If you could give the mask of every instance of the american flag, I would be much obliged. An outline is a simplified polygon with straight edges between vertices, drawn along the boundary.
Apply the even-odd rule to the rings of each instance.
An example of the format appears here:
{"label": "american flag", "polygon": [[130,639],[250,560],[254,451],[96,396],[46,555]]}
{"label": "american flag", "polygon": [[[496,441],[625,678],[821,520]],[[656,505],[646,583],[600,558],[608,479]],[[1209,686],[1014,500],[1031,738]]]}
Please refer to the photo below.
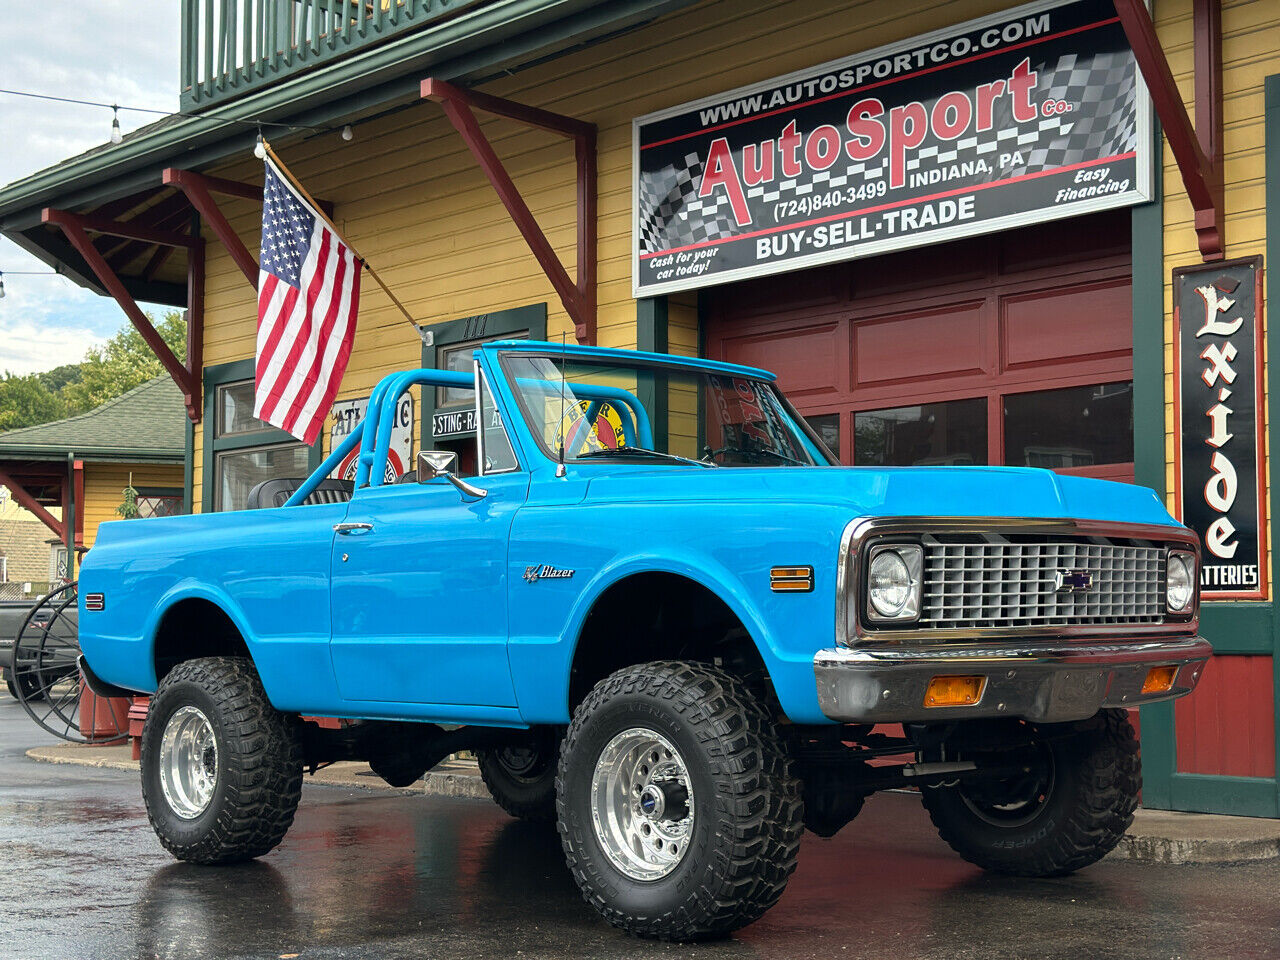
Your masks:
{"label": "american flag", "polygon": [[338,389],[350,356],[359,299],[361,262],[316,210],[292,188],[270,158],[266,158],[258,294],[258,326],[256,360],[255,416],[311,444],[315,442]]}

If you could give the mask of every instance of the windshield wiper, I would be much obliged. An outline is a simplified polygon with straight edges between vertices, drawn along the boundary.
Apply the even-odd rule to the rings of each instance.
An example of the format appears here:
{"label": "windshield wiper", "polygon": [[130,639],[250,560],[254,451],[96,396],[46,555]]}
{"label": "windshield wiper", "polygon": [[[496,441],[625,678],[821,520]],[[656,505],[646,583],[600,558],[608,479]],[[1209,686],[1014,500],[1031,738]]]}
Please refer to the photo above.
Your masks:
{"label": "windshield wiper", "polygon": [[628,446],[615,448],[603,448],[586,452],[578,455],[577,459],[584,459],[596,457],[603,458],[611,456],[636,456],[656,458],[689,465],[694,465],[707,468],[717,468],[717,464],[687,458],[672,454],[640,447]]}

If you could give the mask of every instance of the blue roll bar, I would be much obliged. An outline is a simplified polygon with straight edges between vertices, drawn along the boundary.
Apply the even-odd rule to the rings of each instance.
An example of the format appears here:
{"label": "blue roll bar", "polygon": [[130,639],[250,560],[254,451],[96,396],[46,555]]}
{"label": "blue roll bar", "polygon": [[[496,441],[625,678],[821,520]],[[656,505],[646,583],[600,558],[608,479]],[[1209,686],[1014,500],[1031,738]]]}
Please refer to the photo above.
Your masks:
{"label": "blue roll bar", "polygon": [[[358,444],[360,449],[354,482],[355,488],[382,485],[384,479],[381,467],[386,462],[395,415],[395,405],[402,393],[411,385],[475,388],[474,374],[445,370],[421,368],[387,375],[378,382],[371,393],[365,417],[285,502],[286,507],[302,504]],[[574,384],[572,388],[575,398],[591,400],[584,422],[593,419],[603,401],[609,401],[626,408],[634,420],[622,417],[624,441],[630,445],[653,448],[652,428],[647,414],[637,397],[624,389],[599,385]],[[521,378],[520,382],[551,393],[559,393],[561,389],[545,381]],[[376,463],[380,468],[375,475],[373,468]],[[575,440],[581,430],[574,429]]]}
{"label": "blue roll bar", "polygon": [[284,507],[297,505],[305,501],[351,450],[361,441],[366,421],[362,420],[351,433],[350,432],[322,463],[294,492],[285,502]]}

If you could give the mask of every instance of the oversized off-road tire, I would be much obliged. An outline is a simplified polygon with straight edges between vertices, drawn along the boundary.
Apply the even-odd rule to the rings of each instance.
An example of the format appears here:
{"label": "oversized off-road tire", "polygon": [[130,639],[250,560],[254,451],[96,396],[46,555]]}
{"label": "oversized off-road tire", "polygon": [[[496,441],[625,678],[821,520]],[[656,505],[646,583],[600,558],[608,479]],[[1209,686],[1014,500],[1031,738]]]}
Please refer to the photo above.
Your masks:
{"label": "oversized off-road tire", "polygon": [[514,818],[537,822],[548,822],[556,820],[555,781],[559,747],[558,728],[540,728],[518,743],[494,749],[479,749],[475,751],[481,777],[493,798],[504,811]]}
{"label": "oversized off-road tire", "polygon": [[141,744],[142,788],[150,822],[162,844],[178,859],[201,864],[221,864],[249,860],[266,854],[281,842],[292,823],[301,792],[303,768],[295,721],[277,711],[269,702],[253,665],[245,658],[222,657],[191,660],[179,664],[163,680],[150,704]]}
{"label": "oversized off-road tire", "polygon": [[799,786],[772,720],[746,686],[724,671],[701,663],[661,662],[628,667],[602,680],[578,707],[563,744],[556,783],[559,827],[568,865],[585,899],[609,922],[639,936],[688,942],[724,935],[756,920],[779,899],[795,866],[803,825]]}
{"label": "oversized off-road tire", "polygon": [[1123,710],[1104,710],[1089,720],[1063,724],[1029,725],[1034,738],[1026,763],[1027,775],[989,783],[972,783],[922,790],[923,802],[942,838],[966,860],[986,870],[1018,876],[1045,877],[1066,875],[1096,862],[1115,847],[1131,823],[1141,787],[1141,769],[1136,735]]}

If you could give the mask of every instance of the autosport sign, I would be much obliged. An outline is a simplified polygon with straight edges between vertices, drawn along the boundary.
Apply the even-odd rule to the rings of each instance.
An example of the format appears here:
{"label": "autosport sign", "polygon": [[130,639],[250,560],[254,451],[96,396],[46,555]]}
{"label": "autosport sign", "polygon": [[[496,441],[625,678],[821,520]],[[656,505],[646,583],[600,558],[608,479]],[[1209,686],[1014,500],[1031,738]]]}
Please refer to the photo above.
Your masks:
{"label": "autosport sign", "polygon": [[637,119],[633,123],[634,218],[633,285],[637,296],[687,289],[1002,229],[1150,200],[1150,104],[1114,7],[1108,0],[1078,0],[1067,3],[1038,3]]}
{"label": "autosport sign", "polygon": [[1176,336],[1174,347],[1179,380],[1177,398],[1179,434],[1177,477],[1179,518],[1200,536],[1203,547],[1201,573],[1202,596],[1207,599],[1265,599],[1266,516],[1265,511],[1263,360],[1262,329],[1262,257],[1177,268],[1173,273]]}

